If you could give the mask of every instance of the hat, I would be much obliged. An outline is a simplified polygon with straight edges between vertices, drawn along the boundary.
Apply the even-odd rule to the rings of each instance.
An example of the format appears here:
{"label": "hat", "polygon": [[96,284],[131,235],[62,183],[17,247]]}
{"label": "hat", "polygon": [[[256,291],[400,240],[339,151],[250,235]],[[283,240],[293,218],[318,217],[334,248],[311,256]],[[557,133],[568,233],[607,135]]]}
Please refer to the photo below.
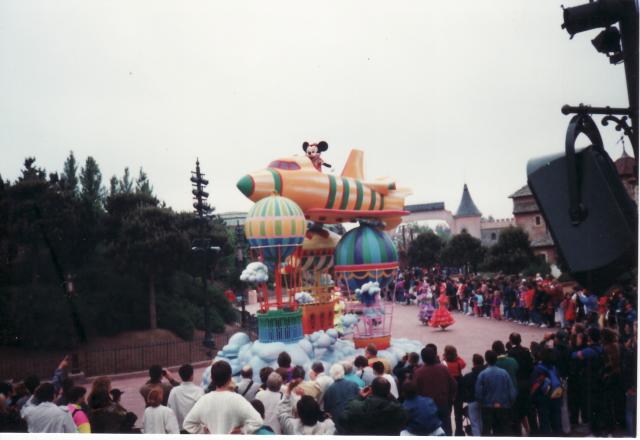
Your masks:
{"label": "hat", "polygon": [[117,388],[115,388],[111,390],[110,393],[113,399],[117,399],[118,398],[125,392]]}

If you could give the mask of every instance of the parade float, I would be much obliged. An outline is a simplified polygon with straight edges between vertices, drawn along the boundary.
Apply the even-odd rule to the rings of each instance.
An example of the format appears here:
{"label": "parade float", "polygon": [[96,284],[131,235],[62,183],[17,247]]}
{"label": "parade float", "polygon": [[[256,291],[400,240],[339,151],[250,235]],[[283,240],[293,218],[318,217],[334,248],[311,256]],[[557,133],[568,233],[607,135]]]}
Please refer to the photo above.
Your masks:
{"label": "parade float", "polygon": [[[322,361],[328,365],[362,353],[366,344],[375,343],[380,351],[377,355],[387,358],[393,366],[406,352],[420,351],[423,345],[419,341],[391,338],[393,304],[384,301],[380,294],[398,274],[398,252],[386,232],[401,223],[405,198],[411,191],[399,188],[389,179],[365,180],[363,170],[363,151],[352,150],[340,176],[321,172],[323,164],[318,152],[326,151],[328,145],[321,143],[313,145],[303,145],[306,155],[292,156],[272,161],[267,168],[244,176],[237,183],[237,188],[255,204],[247,216],[245,231],[253,261],[242,274],[241,280],[252,284],[260,293],[260,308],[256,315],[258,323],[258,341],[251,342],[245,333],[234,334],[215,359],[227,359],[236,375],[245,364],[252,367],[256,378],[262,366],[274,366],[279,352],[288,351],[294,364],[308,369],[313,361]],[[341,223],[358,223],[356,227],[341,237],[323,226]]]}

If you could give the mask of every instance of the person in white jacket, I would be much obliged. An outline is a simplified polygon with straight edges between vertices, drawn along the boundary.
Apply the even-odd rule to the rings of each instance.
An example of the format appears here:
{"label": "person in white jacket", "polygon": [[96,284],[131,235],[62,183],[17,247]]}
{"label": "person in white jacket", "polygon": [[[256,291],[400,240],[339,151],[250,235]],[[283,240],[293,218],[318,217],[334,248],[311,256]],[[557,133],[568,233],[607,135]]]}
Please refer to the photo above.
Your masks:
{"label": "person in white jacket", "polygon": [[67,408],[58,406],[53,403],[55,390],[51,383],[42,383],[35,391],[33,397],[38,404],[25,405],[21,411],[21,415],[27,423],[29,433],[74,433],[78,432],[72,417]]}
{"label": "person in white jacket", "polygon": [[335,423],[329,418],[323,420],[323,414],[317,401],[311,396],[302,395],[296,405],[295,414],[298,416],[294,416],[291,395],[292,389],[299,393],[304,393],[300,387],[296,388],[297,383],[293,380],[288,386],[281,401],[278,406],[278,417],[283,435],[335,435]]}
{"label": "person in white jacket", "polygon": [[232,433],[251,434],[263,426],[263,420],[261,416],[245,398],[235,392],[235,385],[232,380],[232,371],[230,365],[225,361],[217,361],[211,367],[211,378],[216,390],[206,394],[199,399],[185,418],[183,425],[183,429],[190,433],[195,434],[209,433],[214,434],[228,434]]}
{"label": "person in white jacket", "polygon": [[259,391],[256,395],[255,398],[263,403],[265,411],[264,423],[272,429],[275,434],[282,434],[278,420],[277,407],[283,396],[281,389],[283,381],[281,376],[278,372],[273,372],[268,376],[266,384],[268,389]]}
{"label": "person in white jacket", "polygon": [[149,393],[147,399],[148,406],[145,410],[143,417],[143,432],[146,434],[179,434],[179,426],[176,416],[172,410],[162,405],[163,396],[163,392],[161,388],[153,388]]}
{"label": "person in white jacket", "polygon": [[169,395],[167,407],[174,411],[179,425],[181,427],[186,416],[195,404],[204,394],[203,388],[193,383],[193,367],[189,364],[183,364],[179,370],[179,374],[183,382],[178,386],[173,388]]}

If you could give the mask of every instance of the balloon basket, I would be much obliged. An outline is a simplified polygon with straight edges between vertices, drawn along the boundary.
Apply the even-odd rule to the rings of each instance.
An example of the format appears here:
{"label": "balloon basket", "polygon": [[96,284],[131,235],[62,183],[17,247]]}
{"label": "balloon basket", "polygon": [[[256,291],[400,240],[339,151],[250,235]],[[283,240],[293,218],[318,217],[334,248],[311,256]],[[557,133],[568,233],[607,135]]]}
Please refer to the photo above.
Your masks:
{"label": "balloon basket", "polygon": [[268,343],[269,342],[296,342],[304,337],[302,321],[303,313],[299,307],[297,310],[293,311],[285,309],[275,310],[270,310],[266,312],[258,312],[256,315],[258,323],[258,338],[260,342]]}
{"label": "balloon basket", "polygon": [[391,344],[391,335],[375,336],[354,336],[353,341],[356,349],[362,348],[366,348],[370,344],[374,344],[378,350],[383,350],[388,348]]}
{"label": "balloon basket", "polygon": [[331,301],[305,304],[300,305],[302,312],[302,319],[303,333],[306,335],[313,333],[319,330],[325,330],[325,331],[334,327],[335,308],[335,302],[332,299]]}

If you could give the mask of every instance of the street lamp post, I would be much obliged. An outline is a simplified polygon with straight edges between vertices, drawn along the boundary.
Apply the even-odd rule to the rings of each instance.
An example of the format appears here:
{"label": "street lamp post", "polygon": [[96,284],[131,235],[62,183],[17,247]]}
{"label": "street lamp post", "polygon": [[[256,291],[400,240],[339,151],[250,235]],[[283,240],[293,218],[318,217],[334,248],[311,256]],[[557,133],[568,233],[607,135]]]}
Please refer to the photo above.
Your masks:
{"label": "street lamp post", "polygon": [[[196,170],[192,172],[191,182],[193,187],[192,192],[194,201],[193,205],[200,224],[200,238],[193,241],[192,250],[195,254],[202,257],[203,264],[202,271],[204,333],[203,345],[208,349],[207,356],[212,357],[212,350],[215,346],[210,324],[210,319],[209,302],[207,290],[207,279],[211,274],[211,267],[213,262],[217,261],[217,255],[220,251],[220,247],[212,245],[212,240],[206,237],[208,221],[212,211],[212,209],[207,202],[208,194],[205,189],[209,182],[204,177],[205,175],[200,171],[199,160],[196,160]],[[210,257],[215,256],[214,261]]]}
{"label": "street lamp post", "polygon": [[[239,221],[237,221],[235,233],[236,233],[236,263],[237,271],[239,272],[242,270],[244,261],[244,247],[245,243],[244,228],[241,226]],[[246,323],[245,320],[246,291],[242,286],[240,293],[241,313],[241,325],[244,329]]]}

